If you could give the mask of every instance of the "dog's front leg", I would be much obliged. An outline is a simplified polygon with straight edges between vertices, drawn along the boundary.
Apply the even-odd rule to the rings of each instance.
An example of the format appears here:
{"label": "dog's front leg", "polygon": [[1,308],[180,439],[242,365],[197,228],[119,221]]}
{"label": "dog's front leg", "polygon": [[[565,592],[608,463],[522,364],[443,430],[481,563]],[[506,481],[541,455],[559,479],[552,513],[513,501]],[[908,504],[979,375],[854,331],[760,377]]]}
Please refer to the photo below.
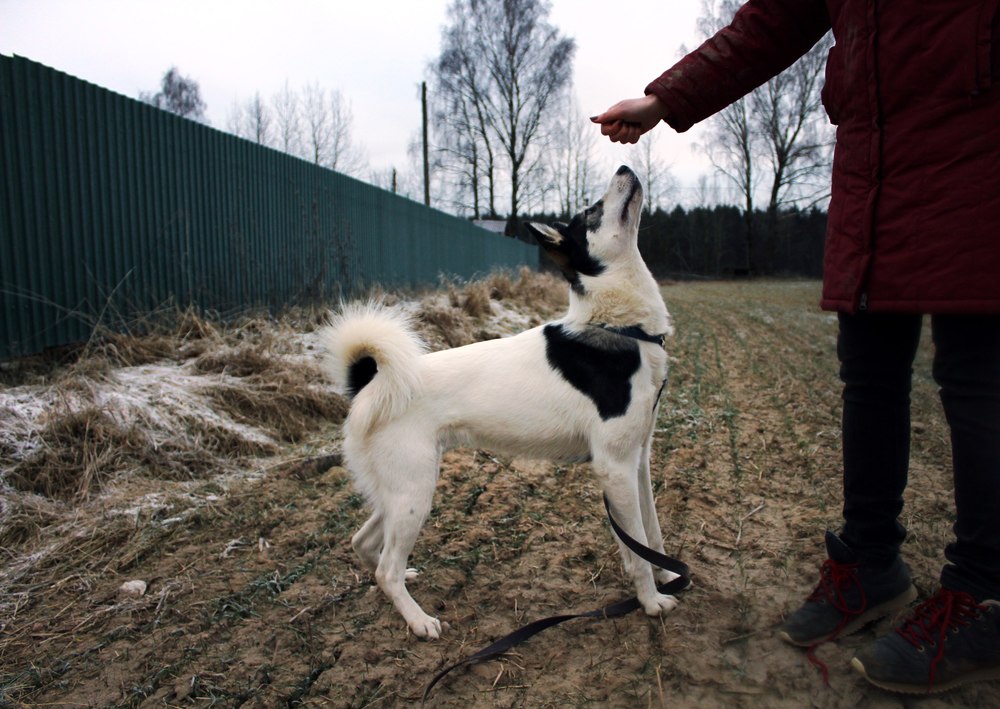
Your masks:
{"label": "dog's front leg", "polygon": [[[655,551],[665,555],[661,529],[659,524],[652,487],[650,467],[650,458],[651,436],[643,449],[638,471],[638,486],[643,526],[645,530],[647,546]],[[656,583],[664,584],[676,579],[679,575],[666,569],[657,568],[653,571]]]}
{"label": "dog's front leg", "polygon": [[[610,456],[599,456],[595,454],[593,465],[617,522],[629,536],[648,545],[643,519],[640,497],[638,469],[640,461],[638,455],[631,461],[617,459]],[[638,599],[648,615],[659,616],[672,610],[678,605],[675,597],[661,593],[657,590],[651,565],[618,542],[626,571],[631,574]]]}

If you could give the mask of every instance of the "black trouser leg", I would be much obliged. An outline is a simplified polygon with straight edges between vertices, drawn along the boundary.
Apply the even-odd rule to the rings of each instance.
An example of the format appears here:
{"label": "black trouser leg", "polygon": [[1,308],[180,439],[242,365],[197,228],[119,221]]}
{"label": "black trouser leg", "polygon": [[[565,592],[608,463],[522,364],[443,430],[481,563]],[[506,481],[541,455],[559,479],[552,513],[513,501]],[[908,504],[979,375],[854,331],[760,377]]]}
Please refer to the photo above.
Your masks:
{"label": "black trouser leg", "polygon": [[844,529],[841,536],[858,554],[862,563],[881,566],[890,563],[898,554],[906,531],[898,520],[903,504],[902,495],[907,483],[910,442],[910,396],[913,360],[919,343],[922,315],[862,314],[855,315],[840,314],[839,321],[838,354],[841,364],[840,375],[844,385],[843,394]]}
{"label": "black trouser leg", "polygon": [[955,539],[946,549],[945,555],[950,563],[942,572],[941,583],[948,588],[968,592],[980,599],[989,598],[1000,599],[1000,316],[941,315],[932,317],[932,331],[936,349],[933,370],[951,432],[956,508]]}

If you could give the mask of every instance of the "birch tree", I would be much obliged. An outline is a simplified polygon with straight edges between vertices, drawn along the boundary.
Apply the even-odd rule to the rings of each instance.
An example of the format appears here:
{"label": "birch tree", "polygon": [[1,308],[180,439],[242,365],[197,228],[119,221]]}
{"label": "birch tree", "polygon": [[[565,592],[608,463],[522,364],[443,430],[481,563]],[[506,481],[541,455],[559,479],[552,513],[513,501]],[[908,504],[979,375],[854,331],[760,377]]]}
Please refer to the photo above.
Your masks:
{"label": "birch tree", "polygon": [[[442,95],[441,102],[454,108],[446,114],[455,118],[436,127],[436,134],[449,139],[463,134],[466,140],[452,145],[467,150],[462,156],[475,180],[486,175],[495,199],[498,165],[490,163],[492,156],[503,155],[505,164],[504,183],[510,199],[510,217],[516,218],[525,200],[542,176],[540,144],[548,138],[552,110],[562,98],[570,82],[575,44],[573,40],[563,36],[548,22],[549,4],[540,0],[454,0],[449,9],[449,24],[442,35],[442,55],[434,67],[436,90]],[[496,212],[495,203],[491,203],[490,212]]]}

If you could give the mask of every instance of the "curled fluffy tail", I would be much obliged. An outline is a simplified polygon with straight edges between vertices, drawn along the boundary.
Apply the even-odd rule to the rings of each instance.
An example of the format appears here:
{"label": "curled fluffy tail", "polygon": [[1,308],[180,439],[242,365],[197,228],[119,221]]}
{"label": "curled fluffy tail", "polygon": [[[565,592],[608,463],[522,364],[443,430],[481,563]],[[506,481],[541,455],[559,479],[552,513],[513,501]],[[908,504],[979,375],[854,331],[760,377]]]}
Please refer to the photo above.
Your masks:
{"label": "curled fluffy tail", "polygon": [[353,432],[364,435],[385,422],[393,419],[405,412],[420,384],[418,360],[425,347],[413,330],[410,319],[406,314],[376,302],[345,305],[339,312],[331,315],[329,325],[322,330],[321,337],[326,353],[324,364],[328,375],[354,400],[347,424]]}

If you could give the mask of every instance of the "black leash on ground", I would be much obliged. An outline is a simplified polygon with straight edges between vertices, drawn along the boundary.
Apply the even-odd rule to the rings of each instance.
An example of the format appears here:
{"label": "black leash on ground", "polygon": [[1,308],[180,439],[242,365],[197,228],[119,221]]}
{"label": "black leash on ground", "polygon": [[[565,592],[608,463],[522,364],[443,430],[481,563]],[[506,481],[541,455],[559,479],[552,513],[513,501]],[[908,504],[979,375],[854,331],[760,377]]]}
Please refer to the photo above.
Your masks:
{"label": "black leash on ground", "polygon": [[[532,622],[507,635],[475,653],[441,670],[429,683],[424,690],[421,701],[423,705],[433,688],[440,680],[454,669],[487,661],[502,655],[514,647],[546,629],[569,620],[584,618],[614,618],[626,615],[642,607],[637,597],[632,597],[607,606],[603,608],[583,613],[553,616]],[[629,536],[618,524],[611,513],[610,505],[605,495],[604,501],[611,527],[626,546],[641,558],[658,567],[678,574],[678,578],[657,587],[660,593],[675,594],[688,588],[691,582],[689,567],[677,559],[665,555],[649,548]]]}

